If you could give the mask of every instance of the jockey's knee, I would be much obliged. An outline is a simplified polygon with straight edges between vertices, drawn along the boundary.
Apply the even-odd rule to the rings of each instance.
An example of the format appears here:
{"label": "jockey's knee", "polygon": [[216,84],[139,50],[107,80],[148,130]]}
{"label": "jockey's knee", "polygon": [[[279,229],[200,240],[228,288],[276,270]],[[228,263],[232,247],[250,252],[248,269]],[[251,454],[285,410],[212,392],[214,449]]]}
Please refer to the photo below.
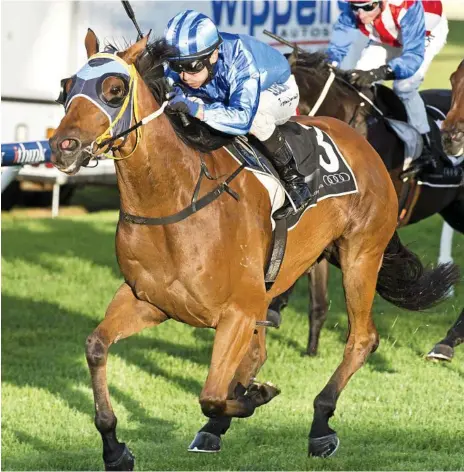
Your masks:
{"label": "jockey's knee", "polygon": [[273,115],[269,113],[265,112],[261,112],[258,110],[253,121],[251,128],[249,133],[254,136],[260,141],[266,141],[273,133],[276,127],[276,121]]}

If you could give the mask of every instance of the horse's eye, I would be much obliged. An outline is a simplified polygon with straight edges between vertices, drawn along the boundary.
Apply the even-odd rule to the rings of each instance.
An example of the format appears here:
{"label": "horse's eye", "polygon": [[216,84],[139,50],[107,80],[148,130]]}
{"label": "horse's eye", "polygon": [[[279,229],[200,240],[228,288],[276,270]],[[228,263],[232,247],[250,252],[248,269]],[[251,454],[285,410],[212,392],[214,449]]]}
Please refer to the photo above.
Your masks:
{"label": "horse's eye", "polygon": [[101,96],[105,102],[111,105],[115,106],[119,106],[122,102],[126,95],[126,84],[122,78],[112,76],[104,79],[101,85]]}

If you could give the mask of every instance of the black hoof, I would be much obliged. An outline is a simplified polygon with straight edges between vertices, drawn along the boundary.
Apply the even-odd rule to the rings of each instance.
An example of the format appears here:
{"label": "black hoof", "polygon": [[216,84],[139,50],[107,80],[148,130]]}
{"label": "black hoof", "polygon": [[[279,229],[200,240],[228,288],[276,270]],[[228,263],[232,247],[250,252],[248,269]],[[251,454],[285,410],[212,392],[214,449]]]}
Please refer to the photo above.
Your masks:
{"label": "black hoof", "polygon": [[327,458],[331,456],[335,453],[339,446],[340,442],[335,432],[327,436],[316,438],[309,438],[309,456]]}
{"label": "black hoof", "polygon": [[271,323],[272,323],[272,327],[276,328],[280,328],[279,327],[281,323],[281,317],[280,313],[273,309],[269,308],[267,312],[267,315],[266,320]]}
{"label": "black hoof", "polygon": [[198,432],[195,437],[188,449],[189,452],[206,453],[215,453],[220,452],[221,448],[221,441],[220,437],[208,432]]}
{"label": "black hoof", "polygon": [[269,382],[259,383],[255,381],[247,390],[247,396],[252,400],[254,408],[261,406],[271,401],[275,397],[281,393],[280,389],[276,386]]}
{"label": "black hoof", "polygon": [[118,460],[109,463],[105,462],[105,471],[133,471],[135,463],[135,457],[124,443],[124,448],[123,452],[121,456]]}
{"label": "black hoof", "polygon": [[446,361],[451,361],[453,357],[454,353],[453,348],[445,344],[436,344],[432,350],[427,354],[426,358],[427,360]]}
{"label": "black hoof", "polygon": [[314,357],[318,356],[318,354],[317,350],[309,350],[309,349],[301,353],[302,356]]}

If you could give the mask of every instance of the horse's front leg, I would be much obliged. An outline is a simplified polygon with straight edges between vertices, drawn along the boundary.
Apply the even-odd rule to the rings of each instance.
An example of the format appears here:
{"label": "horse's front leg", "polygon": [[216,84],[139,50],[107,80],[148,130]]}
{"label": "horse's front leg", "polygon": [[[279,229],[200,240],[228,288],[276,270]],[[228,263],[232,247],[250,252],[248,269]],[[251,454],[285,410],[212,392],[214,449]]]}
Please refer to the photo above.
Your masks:
{"label": "horse's front leg", "polygon": [[[240,400],[245,395],[251,400],[252,410],[268,402],[281,392],[276,387],[268,383],[260,384],[254,382],[254,378],[265,361],[267,356],[265,342],[266,329],[263,327],[254,330],[254,332],[249,349],[239,366],[232,381],[229,386],[227,400]],[[189,451],[194,452],[219,452],[221,448],[221,436],[225,434],[229,428],[232,420],[230,416],[211,417],[203,428],[202,427],[189,447]]]}
{"label": "horse's front leg", "polygon": [[147,327],[155,326],[166,320],[166,315],[155,307],[146,302],[141,301],[136,298],[127,284],[123,284],[119,289],[107,309],[104,320],[100,323],[94,332],[88,337],[86,345],[86,356],[91,376],[95,407],[95,424],[102,437],[103,445],[103,457],[105,465],[105,470],[115,470],[122,471],[133,470],[135,459],[131,452],[124,443],[118,442],[116,435],[117,419],[113,411],[110,400],[107,382],[106,369],[108,350],[112,343],[138,332]]}

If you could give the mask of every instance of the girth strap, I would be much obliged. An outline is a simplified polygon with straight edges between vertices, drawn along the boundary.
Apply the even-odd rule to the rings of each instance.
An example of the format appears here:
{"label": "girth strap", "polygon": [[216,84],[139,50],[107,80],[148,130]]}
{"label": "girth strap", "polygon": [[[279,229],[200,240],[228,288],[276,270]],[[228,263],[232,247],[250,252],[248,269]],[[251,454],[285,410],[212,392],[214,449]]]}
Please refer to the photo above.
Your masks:
{"label": "girth strap", "polygon": [[278,275],[282,264],[285,253],[287,238],[287,220],[284,218],[275,220],[276,225],[274,230],[271,254],[266,271],[265,278],[266,291],[269,291]]}
{"label": "girth strap", "polygon": [[179,222],[200,210],[219,197],[222,193],[226,192],[238,201],[240,196],[227,185],[245,168],[245,164],[243,164],[235,170],[225,181],[220,184],[213,190],[198,200],[195,198],[198,193],[196,187],[192,204],[177,213],[166,217],[157,217],[155,218],[132,215],[120,210],[120,221],[142,225],[165,225]]}

